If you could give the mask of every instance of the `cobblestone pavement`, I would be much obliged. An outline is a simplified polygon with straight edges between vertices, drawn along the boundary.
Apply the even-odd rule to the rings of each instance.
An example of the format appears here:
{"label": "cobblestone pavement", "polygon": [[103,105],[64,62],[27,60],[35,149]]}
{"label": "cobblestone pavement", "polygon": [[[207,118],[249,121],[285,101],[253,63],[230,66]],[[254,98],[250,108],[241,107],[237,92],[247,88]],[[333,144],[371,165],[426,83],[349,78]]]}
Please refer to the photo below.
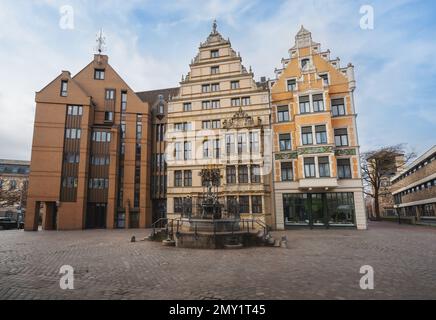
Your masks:
{"label": "cobblestone pavement", "polygon": [[[425,298],[436,299],[436,228],[400,225],[387,222],[371,223],[369,231],[343,230],[292,230],[274,233],[276,236],[287,234],[289,249],[261,247],[238,250],[194,250],[162,247],[158,242],[141,241],[134,243],[128,242],[133,234],[138,240],[149,234],[149,230],[102,230],[59,232],[41,231],[36,233],[20,231],[0,231],[0,299],[393,299],[420,299]],[[61,290],[59,284],[61,265],[72,265],[75,271],[75,290]],[[361,290],[359,286],[361,265],[371,265],[375,272],[375,290]]]}

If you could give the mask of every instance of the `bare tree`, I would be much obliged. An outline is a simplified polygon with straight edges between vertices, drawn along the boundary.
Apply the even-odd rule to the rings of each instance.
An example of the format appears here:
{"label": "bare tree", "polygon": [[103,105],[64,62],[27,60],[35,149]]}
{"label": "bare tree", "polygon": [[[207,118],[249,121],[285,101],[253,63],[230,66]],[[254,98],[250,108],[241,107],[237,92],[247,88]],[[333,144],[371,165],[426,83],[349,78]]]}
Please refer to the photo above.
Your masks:
{"label": "bare tree", "polygon": [[388,182],[390,178],[400,171],[409,161],[417,156],[413,153],[406,153],[403,143],[398,145],[388,146],[366,152],[361,154],[361,164],[362,176],[364,184],[364,193],[374,199],[374,211],[376,219],[380,219],[380,197],[389,194],[390,192],[388,188],[383,187],[383,182]]}

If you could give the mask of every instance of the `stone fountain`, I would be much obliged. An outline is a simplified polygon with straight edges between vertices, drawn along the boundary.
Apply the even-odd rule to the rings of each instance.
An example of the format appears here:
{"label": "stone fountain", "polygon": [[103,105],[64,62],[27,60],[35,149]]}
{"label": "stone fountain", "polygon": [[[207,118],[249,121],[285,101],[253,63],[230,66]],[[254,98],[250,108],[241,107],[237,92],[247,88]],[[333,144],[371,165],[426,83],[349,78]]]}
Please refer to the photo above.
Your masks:
{"label": "stone fountain", "polygon": [[[219,197],[219,189],[221,177],[219,169],[210,167],[205,169],[201,170],[200,175],[202,179],[203,189],[203,193],[195,197],[188,197],[183,200],[181,217],[176,219],[168,219],[162,234],[166,239],[162,240],[164,245],[174,245],[178,247],[206,249],[237,248],[256,245],[271,244],[270,235],[266,226],[262,226],[257,222],[253,220],[242,220],[240,219],[238,202],[230,197],[227,201]],[[157,233],[153,230],[153,234],[149,237],[153,240],[158,240],[163,237],[157,237]]]}

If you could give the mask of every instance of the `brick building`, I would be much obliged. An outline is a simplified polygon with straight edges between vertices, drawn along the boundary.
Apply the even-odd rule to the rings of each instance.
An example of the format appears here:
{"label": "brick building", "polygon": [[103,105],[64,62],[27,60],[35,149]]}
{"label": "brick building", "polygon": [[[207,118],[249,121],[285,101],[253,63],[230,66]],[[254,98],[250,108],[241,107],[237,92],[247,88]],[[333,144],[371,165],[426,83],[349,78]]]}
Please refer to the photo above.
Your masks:
{"label": "brick building", "polygon": [[151,225],[151,208],[149,186],[150,137],[148,133],[150,120],[148,104],[142,101],[109,64],[107,55],[96,54],[90,63],[73,78],[69,71],[64,71],[43,89],[36,93],[36,109],[31,161],[28,201],[25,223],[25,230],[36,230],[38,225],[38,216],[42,216],[42,225],[44,229],[66,229],[132,227],[145,227]]}
{"label": "brick building", "polygon": [[397,212],[401,216],[415,217],[416,221],[424,221],[436,223],[436,145],[430,149],[410,164],[405,167],[400,173],[391,178],[391,191],[395,200],[395,208]]}

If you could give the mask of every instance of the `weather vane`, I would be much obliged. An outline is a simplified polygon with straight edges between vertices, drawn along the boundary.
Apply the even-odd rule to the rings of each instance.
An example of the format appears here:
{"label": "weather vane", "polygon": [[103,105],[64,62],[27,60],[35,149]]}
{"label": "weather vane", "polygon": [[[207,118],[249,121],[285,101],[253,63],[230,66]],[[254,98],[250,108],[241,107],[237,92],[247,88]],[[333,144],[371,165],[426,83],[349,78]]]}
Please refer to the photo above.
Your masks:
{"label": "weather vane", "polygon": [[97,40],[96,38],[97,46],[96,48],[100,55],[105,49],[105,42],[106,38],[104,37],[102,29],[100,29],[99,33],[97,35]]}

